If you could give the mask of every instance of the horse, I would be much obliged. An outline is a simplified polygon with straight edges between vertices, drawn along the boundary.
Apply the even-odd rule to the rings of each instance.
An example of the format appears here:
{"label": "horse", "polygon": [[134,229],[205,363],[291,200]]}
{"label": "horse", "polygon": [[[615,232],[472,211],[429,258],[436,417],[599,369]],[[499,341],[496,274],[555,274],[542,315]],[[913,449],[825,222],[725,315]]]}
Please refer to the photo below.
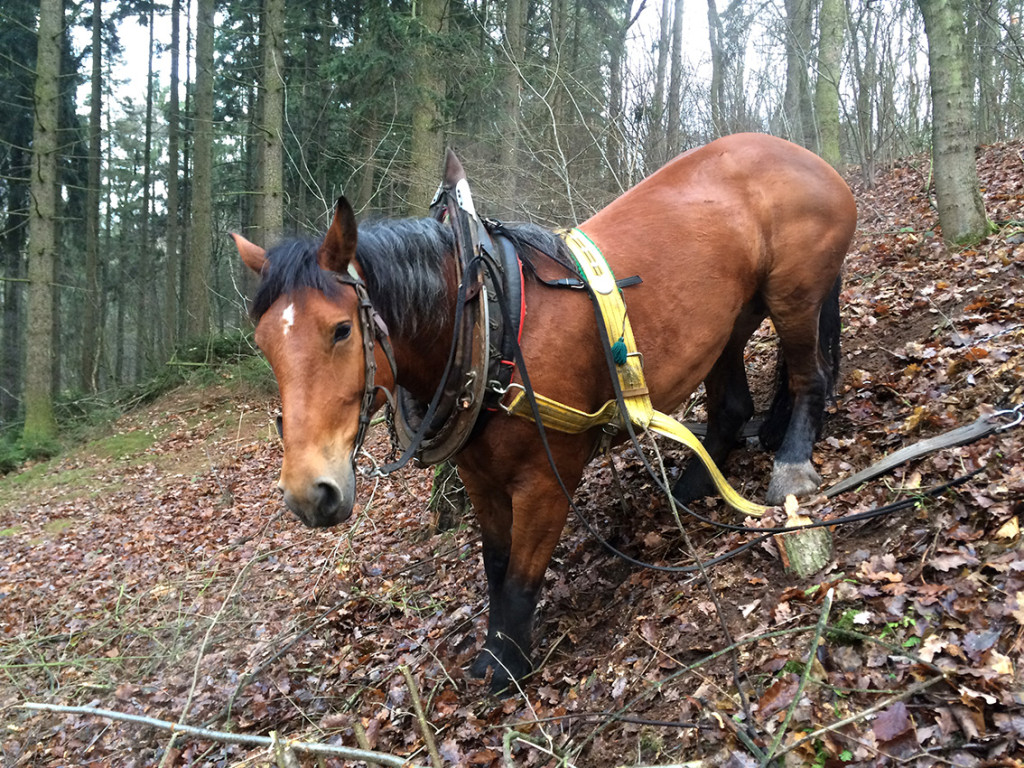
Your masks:
{"label": "horse", "polygon": [[[767,316],[773,322],[779,341],[778,387],[759,437],[776,454],[765,500],[771,504],[816,493],[821,481],[811,457],[838,369],[841,268],[856,226],[856,206],[849,187],[834,169],[809,150],[767,135],[738,133],[681,154],[578,226],[600,250],[615,276],[639,276],[622,290],[654,408],[671,414],[704,382],[708,421],[704,445],[715,462],[722,464],[754,410],[743,361],[744,344]],[[268,250],[234,235],[240,258],[263,278],[251,308],[257,343],[274,371],[281,392],[283,455],[279,484],[286,505],[309,527],[333,526],[350,517],[355,499],[355,463],[370,414],[390,400],[397,388],[412,402],[435,405],[448,382],[458,326],[474,288],[455,255],[462,234],[436,217],[357,224],[351,205],[342,197],[323,240],[288,240]],[[523,387],[523,371],[515,364],[507,387],[494,388],[497,407],[475,414],[452,455],[479,523],[489,602],[487,637],[469,672],[499,690],[530,673],[531,626],[543,578],[567,518],[571,495],[608,430],[595,427],[577,434],[548,430],[545,451],[536,424],[502,411],[512,387]],[[553,287],[574,270],[561,237],[532,224],[502,225],[490,222],[480,232],[511,244],[522,268],[518,357],[535,392],[590,413],[616,395],[606,363],[607,341],[600,336],[588,291]],[[673,488],[684,503],[712,491],[702,464],[691,461]],[[466,184],[458,161],[449,164],[449,187]],[[448,408],[461,413],[464,401]]]}

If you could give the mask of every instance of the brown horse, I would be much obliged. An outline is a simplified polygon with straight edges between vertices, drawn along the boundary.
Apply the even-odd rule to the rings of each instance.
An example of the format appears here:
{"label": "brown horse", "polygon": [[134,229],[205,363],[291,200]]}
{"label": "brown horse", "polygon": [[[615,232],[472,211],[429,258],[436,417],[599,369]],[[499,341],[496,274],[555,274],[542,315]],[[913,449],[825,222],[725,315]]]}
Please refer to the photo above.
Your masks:
{"label": "brown horse", "polygon": [[[654,407],[669,414],[705,381],[709,419],[705,448],[721,464],[753,410],[743,363],[744,343],[767,315],[779,335],[783,376],[761,437],[777,453],[766,499],[771,503],[816,492],[820,481],[810,459],[838,362],[840,268],[855,228],[856,208],[850,189],[834,170],[811,152],[774,137],[750,134],[730,136],[681,155],[581,225],[618,277],[637,275],[644,281],[623,291]],[[441,386],[465,292],[457,263],[454,229],[433,219],[366,224],[358,230],[350,206],[342,199],[323,242],[287,242],[267,252],[236,235],[241,258],[264,278],[253,307],[257,342],[276,373],[282,400],[284,456],[279,484],[287,504],[307,526],[330,526],[349,518],[354,501],[354,463],[369,412],[385,403],[385,391],[399,386],[418,402],[427,404]],[[498,412],[482,416],[454,458],[479,520],[490,603],[488,638],[471,672],[482,677],[493,667],[496,689],[529,672],[530,625],[544,575],[570,508],[539,440],[536,424]],[[500,228],[528,268],[521,285],[526,314],[518,333],[522,358],[534,391],[588,413],[616,395],[588,293],[553,288],[542,278],[566,274],[564,243],[541,228],[519,225]],[[553,463],[569,491],[575,490],[603,432],[596,428],[579,435],[547,431]],[[685,501],[709,492],[708,477],[699,463],[691,463],[674,488]]]}

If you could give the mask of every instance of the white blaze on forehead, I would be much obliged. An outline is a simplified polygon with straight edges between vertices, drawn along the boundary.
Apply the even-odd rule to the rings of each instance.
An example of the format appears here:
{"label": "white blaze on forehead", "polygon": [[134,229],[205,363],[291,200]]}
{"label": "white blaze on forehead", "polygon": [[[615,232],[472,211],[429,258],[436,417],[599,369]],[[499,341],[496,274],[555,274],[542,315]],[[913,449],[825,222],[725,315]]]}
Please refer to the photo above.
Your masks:
{"label": "white blaze on forehead", "polygon": [[295,321],[295,309],[294,304],[289,304],[284,310],[282,314],[282,326],[284,335],[288,334]]}

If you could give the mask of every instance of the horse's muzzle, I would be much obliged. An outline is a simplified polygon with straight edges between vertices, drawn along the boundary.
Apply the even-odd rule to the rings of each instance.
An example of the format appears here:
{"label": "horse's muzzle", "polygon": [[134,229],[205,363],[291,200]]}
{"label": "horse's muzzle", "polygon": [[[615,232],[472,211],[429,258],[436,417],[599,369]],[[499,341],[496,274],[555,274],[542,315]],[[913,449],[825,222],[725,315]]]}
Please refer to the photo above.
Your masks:
{"label": "horse's muzzle", "polygon": [[340,484],[335,478],[324,476],[317,478],[299,494],[286,487],[282,487],[286,506],[307,526],[313,528],[331,527],[348,520],[352,513],[355,499],[355,474],[350,472]]}

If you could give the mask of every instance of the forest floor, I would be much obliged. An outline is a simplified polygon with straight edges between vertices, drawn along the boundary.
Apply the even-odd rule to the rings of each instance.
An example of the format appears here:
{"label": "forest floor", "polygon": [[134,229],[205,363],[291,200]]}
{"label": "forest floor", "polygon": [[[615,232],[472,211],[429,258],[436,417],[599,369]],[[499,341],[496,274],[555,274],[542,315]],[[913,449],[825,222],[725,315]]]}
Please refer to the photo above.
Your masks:
{"label": "forest floor", "polygon": [[[1024,750],[1024,550],[1018,524],[1024,512],[1024,426],[938,453],[805,510],[816,519],[848,516],[908,498],[914,502],[899,511],[834,527],[835,557],[821,573],[803,581],[786,574],[770,538],[709,570],[712,594],[699,576],[635,570],[608,552],[571,518],[549,571],[535,631],[538,670],[514,695],[494,696],[463,672],[485,638],[486,593],[475,523],[429,535],[429,471],[409,468],[386,480],[360,480],[358,509],[350,524],[330,531],[309,531],[283,510],[275,482],[281,455],[272,426],[275,396],[237,383],[228,373],[217,387],[182,388],[124,417],[106,435],[0,481],[0,756],[5,766],[267,765],[267,749],[185,737],[170,748],[168,732],[94,715],[26,711],[26,702],[89,706],[230,731],[370,749],[429,765],[422,725],[429,722],[444,764],[472,766],[635,766],[706,760],[708,765],[753,766],[772,753],[787,765],[1018,765]],[[1024,395],[1024,142],[983,148],[979,164],[987,211],[1002,228],[977,248],[956,250],[942,245],[929,195],[927,158],[914,158],[892,169],[870,190],[851,177],[860,209],[859,231],[845,270],[843,375],[814,462],[830,484],[905,446],[1021,402]],[[593,464],[575,498],[600,531],[629,555],[664,565],[689,563],[683,532],[628,448]],[[744,496],[762,498],[771,458],[752,445],[736,452],[724,470]],[[702,559],[711,559],[750,538],[683,518],[683,530]],[[759,390],[772,378],[768,332],[759,332],[747,362]],[[695,508],[713,519],[741,523],[716,499]],[[378,459],[389,451],[382,427],[367,444]],[[663,444],[669,473],[686,458]],[[928,490],[978,471],[957,487],[929,496]],[[415,716],[413,692],[423,702],[423,722]],[[320,765],[358,765],[325,756]]]}

